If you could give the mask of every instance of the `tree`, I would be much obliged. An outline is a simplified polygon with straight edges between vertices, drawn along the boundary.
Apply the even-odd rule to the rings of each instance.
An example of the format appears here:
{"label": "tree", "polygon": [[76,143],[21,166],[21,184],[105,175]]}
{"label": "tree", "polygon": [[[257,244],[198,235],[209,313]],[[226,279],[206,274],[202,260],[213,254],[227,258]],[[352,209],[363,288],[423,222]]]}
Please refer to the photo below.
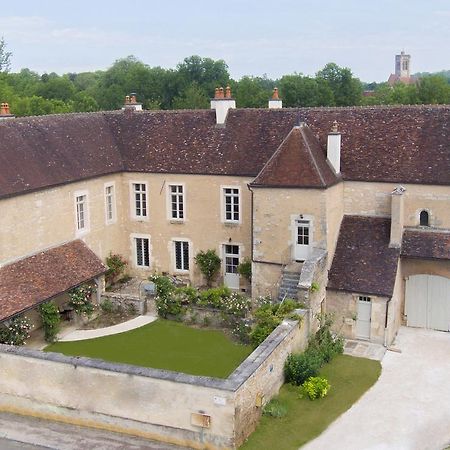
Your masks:
{"label": "tree", "polygon": [[175,98],[173,102],[173,109],[204,109],[208,108],[209,104],[209,100],[203,90],[198,86],[196,82],[194,82],[187,87],[181,96]]}
{"label": "tree", "polygon": [[212,281],[218,272],[222,263],[220,258],[213,249],[210,249],[206,251],[201,251],[196,255],[194,259],[200,270],[205,277],[209,288],[211,285]]}
{"label": "tree", "polygon": [[421,103],[426,104],[446,104],[450,102],[450,84],[444,76],[440,75],[429,75],[431,76],[426,76],[420,79],[418,83],[418,97]]}
{"label": "tree", "polygon": [[334,63],[328,63],[325,67],[316,74],[316,79],[320,79],[326,81],[333,92],[335,106],[347,106],[358,105],[361,103],[362,95],[362,85],[359,79],[353,77],[351,70],[348,68],[342,68]]}
{"label": "tree", "polygon": [[292,107],[330,106],[334,105],[334,100],[333,93],[328,83],[320,79],[316,79],[300,74],[295,74],[291,75],[285,75],[280,80],[280,93],[285,106]]}
{"label": "tree", "polygon": [[208,97],[212,96],[216,87],[219,86],[224,86],[229,82],[230,78],[227,64],[222,60],[215,61],[210,58],[203,58],[197,55],[193,55],[184,59],[183,62],[177,65],[177,71],[179,75],[179,80],[181,89],[180,92],[195,81]]}
{"label": "tree", "polygon": [[0,40],[0,72],[9,72],[10,67],[11,65],[10,61],[12,54],[11,52],[6,51],[6,43],[3,37]]}
{"label": "tree", "polygon": [[236,100],[237,106],[241,108],[256,108],[267,107],[268,100],[271,96],[273,89],[275,86],[275,82],[264,77],[256,77],[244,76],[237,82],[233,82],[231,84],[233,95]]}

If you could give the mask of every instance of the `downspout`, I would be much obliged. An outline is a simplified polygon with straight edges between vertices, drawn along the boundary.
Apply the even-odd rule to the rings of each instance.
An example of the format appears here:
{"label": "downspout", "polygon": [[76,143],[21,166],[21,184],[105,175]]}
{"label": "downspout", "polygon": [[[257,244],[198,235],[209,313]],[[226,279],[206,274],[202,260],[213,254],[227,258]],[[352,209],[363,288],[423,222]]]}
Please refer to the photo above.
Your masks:
{"label": "downspout", "polygon": [[251,193],[251,260],[253,263],[254,249],[254,244],[253,232],[254,212],[254,192],[251,188],[249,183],[246,185]]}
{"label": "downspout", "polygon": [[391,297],[387,300],[386,305],[385,321],[384,340],[384,345],[387,349],[387,333],[388,319],[389,305],[392,299],[392,297]]}

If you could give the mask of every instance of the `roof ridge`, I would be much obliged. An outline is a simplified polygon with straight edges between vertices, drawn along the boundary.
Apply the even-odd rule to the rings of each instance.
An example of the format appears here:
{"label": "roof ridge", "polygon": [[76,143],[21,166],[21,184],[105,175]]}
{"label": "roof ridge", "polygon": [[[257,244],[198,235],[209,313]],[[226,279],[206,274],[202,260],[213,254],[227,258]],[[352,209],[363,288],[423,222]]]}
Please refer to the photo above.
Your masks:
{"label": "roof ridge", "polygon": [[310,129],[306,123],[305,124],[298,127],[305,143],[306,144],[306,148],[310,155],[312,161],[314,165],[316,171],[320,179],[322,186],[326,187],[326,183],[325,180],[316,160],[315,156],[312,151],[306,135],[304,131],[305,127],[306,128]]}

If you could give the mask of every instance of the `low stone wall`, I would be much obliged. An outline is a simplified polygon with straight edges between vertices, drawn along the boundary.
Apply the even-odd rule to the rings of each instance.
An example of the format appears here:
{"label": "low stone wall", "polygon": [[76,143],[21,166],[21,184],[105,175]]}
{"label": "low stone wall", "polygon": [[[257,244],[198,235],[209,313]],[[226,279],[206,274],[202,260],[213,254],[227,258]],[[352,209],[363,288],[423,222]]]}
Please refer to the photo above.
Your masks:
{"label": "low stone wall", "polygon": [[261,413],[260,399],[267,401],[277,392],[283,381],[283,367],[285,358],[290,352],[299,350],[306,345],[306,321],[299,327],[296,321],[285,321],[226,379],[193,376],[174,372],[113,363],[81,357],[69,357],[54,353],[46,353],[19,347],[0,345],[0,410],[122,432],[200,449],[236,449],[253,430]]}
{"label": "low stone wall", "polygon": [[101,297],[101,302],[107,300],[111,301],[114,305],[122,307],[126,309],[129,307],[133,307],[136,312],[141,315],[146,314],[146,304],[147,300],[146,298],[140,299],[130,295],[112,293],[110,292],[104,292]]}

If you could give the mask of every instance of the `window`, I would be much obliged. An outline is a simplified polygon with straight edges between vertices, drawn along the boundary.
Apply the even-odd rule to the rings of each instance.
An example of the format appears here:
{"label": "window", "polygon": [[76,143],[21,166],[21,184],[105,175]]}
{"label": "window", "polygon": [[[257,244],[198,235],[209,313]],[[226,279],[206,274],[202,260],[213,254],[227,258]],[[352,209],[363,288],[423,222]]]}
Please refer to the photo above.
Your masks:
{"label": "window", "polygon": [[175,269],[182,271],[189,271],[189,241],[174,241],[175,259]]}
{"label": "window", "polygon": [[185,213],[184,202],[184,198],[183,185],[169,185],[170,203],[170,219],[183,220]]}
{"label": "window", "polygon": [[309,245],[309,238],[310,238],[309,234],[310,228],[309,221],[305,220],[298,220],[297,233],[297,244],[302,245]]}
{"label": "window", "polygon": [[428,227],[429,225],[429,214],[426,210],[422,210],[420,213],[419,219],[420,221],[420,226],[423,226]]}
{"label": "window", "polygon": [[367,296],[359,296],[358,299],[361,302],[371,302],[371,298]]}
{"label": "window", "polygon": [[147,218],[147,187],[146,183],[133,183],[132,185],[133,197],[132,201],[134,202],[134,218]]}
{"label": "window", "polygon": [[88,207],[87,192],[79,192],[75,194],[75,199],[76,221],[76,227],[77,233],[88,231],[89,226],[88,219],[89,221],[88,214]]}
{"label": "window", "polygon": [[224,220],[227,222],[239,222],[240,218],[240,197],[239,188],[231,188],[225,187],[227,188],[223,188],[224,196],[224,205],[225,209]]}
{"label": "window", "polygon": [[139,267],[150,267],[149,238],[134,237],[135,246],[136,266]]}
{"label": "window", "polygon": [[105,185],[105,205],[106,223],[109,224],[114,222],[115,220],[115,200],[114,185],[112,184],[108,184],[110,185]]}

